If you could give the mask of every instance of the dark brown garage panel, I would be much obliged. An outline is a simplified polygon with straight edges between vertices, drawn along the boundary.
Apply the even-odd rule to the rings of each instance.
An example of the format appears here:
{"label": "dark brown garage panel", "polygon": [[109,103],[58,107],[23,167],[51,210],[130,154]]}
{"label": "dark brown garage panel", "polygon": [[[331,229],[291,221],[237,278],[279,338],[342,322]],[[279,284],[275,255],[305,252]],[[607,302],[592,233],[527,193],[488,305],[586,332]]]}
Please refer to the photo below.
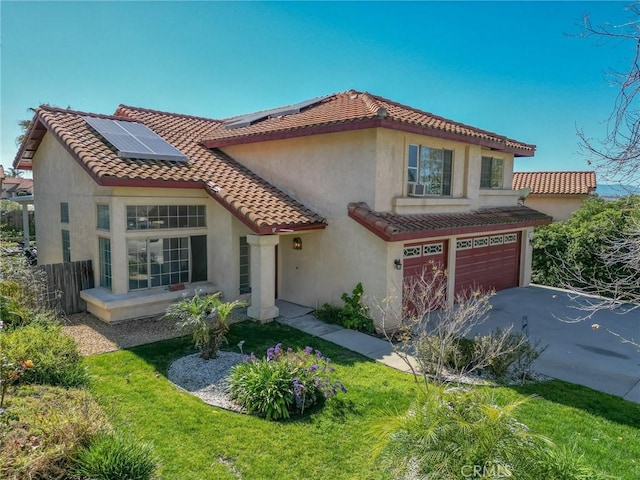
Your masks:
{"label": "dark brown garage panel", "polygon": [[[447,266],[447,257],[448,245],[447,240],[434,241],[406,244],[403,249],[403,277],[404,281],[403,298],[403,309],[411,311],[414,307],[410,303],[412,278],[421,275],[425,272],[426,276],[425,280],[430,281],[433,277],[434,267],[440,270],[445,270]],[[440,304],[435,303],[427,309],[437,308]],[[439,281],[445,282],[444,276],[440,276]]]}
{"label": "dark brown garage panel", "polygon": [[447,240],[441,240],[439,241],[434,241],[408,244],[404,245],[403,254],[403,277],[406,279],[422,273],[423,269],[431,270],[433,264],[442,269],[446,269],[447,249]]}
{"label": "dark brown garage panel", "polygon": [[520,231],[506,234],[480,236],[457,239],[455,287],[456,294],[473,289],[479,289],[484,292],[492,290],[497,291],[519,285],[520,255]]}

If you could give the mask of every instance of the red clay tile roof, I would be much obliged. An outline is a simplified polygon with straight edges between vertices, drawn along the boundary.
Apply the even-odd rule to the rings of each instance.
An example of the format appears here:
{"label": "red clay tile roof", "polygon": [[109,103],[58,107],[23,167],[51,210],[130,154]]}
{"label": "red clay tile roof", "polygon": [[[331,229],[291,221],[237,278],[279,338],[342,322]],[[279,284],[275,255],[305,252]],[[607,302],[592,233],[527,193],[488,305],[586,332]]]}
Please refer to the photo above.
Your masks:
{"label": "red clay tile roof", "polygon": [[552,222],[552,217],[523,206],[485,208],[474,212],[453,214],[399,214],[388,212],[377,212],[370,209],[366,203],[349,203],[348,210],[348,215],[353,219],[381,238],[387,241],[402,241],[446,235],[453,235],[477,233],[506,229],[521,228],[548,224]]}
{"label": "red clay tile roof", "polygon": [[[204,139],[204,144],[209,147],[221,147],[229,145],[262,141],[357,129],[380,127],[416,133],[474,144],[524,157],[533,156],[535,152],[535,145],[526,144],[500,135],[456,122],[364,92],[350,91],[332,95],[296,113],[258,120],[252,124],[244,127],[230,128],[221,123]],[[241,117],[232,117],[228,122]]]}
{"label": "red clay tile roof", "polygon": [[[114,116],[98,115],[44,106],[40,106],[37,111],[14,163],[18,168],[30,169],[33,155],[47,131],[57,138],[98,184],[108,186],[203,188],[213,197],[257,233],[264,234],[273,233],[281,229],[301,230],[305,229],[324,228],[326,224],[322,218],[285,193],[256,175],[222,152],[205,148],[198,142],[220,124],[215,120],[167,113],[121,105]],[[142,122],[189,157],[187,162],[177,162],[120,158],[115,151],[81,118],[85,115],[123,120]]]}
{"label": "red clay tile roof", "polygon": [[16,193],[19,191],[25,191],[32,192],[33,188],[33,180],[24,178],[14,177],[4,177],[2,180],[2,191],[9,193]]}
{"label": "red clay tile roof", "polygon": [[596,189],[596,176],[594,171],[551,171],[549,172],[514,172],[512,186],[513,190],[519,190],[526,187],[530,188],[532,194],[569,195],[584,195],[588,194]]}

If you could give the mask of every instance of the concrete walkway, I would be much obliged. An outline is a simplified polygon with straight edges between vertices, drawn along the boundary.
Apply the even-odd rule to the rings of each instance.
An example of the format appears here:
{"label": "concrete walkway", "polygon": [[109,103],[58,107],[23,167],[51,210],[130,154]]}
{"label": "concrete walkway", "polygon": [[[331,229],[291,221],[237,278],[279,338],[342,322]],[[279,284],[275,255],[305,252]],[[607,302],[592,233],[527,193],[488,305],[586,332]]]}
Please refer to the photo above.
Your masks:
{"label": "concrete walkway", "polygon": [[406,372],[410,372],[409,366],[393,351],[389,341],[332,324],[328,324],[317,319],[311,313],[313,309],[278,300],[276,304],[280,310],[280,316],[276,321],[356,352],[393,368]]}

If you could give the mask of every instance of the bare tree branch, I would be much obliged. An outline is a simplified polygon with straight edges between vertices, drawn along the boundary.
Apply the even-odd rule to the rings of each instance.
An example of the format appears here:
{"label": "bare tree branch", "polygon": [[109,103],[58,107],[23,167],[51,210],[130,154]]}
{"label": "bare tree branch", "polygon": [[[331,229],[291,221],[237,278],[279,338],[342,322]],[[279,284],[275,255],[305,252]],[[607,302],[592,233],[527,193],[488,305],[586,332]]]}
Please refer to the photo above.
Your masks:
{"label": "bare tree branch", "polygon": [[618,25],[607,23],[594,27],[589,14],[584,15],[583,37],[595,37],[602,40],[619,40],[621,44],[630,43],[633,53],[630,59],[628,70],[623,72],[612,70],[608,75],[610,83],[619,88],[612,112],[607,122],[607,131],[605,137],[598,141],[588,137],[582,129],[578,130],[581,151],[587,158],[590,164],[599,169],[605,178],[636,184],[640,181],[640,109],[638,104],[640,87],[640,3],[634,3],[626,7],[630,18],[628,22]]}

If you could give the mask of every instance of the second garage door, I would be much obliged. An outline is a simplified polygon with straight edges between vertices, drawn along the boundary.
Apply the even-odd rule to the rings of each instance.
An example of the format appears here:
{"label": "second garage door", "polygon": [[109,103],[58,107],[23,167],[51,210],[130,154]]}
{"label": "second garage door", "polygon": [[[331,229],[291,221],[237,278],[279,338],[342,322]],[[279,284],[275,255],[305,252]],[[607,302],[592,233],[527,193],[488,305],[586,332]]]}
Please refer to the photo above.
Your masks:
{"label": "second garage door", "polygon": [[520,232],[504,234],[481,236],[457,239],[456,248],[455,288],[456,294],[473,289],[479,289],[485,292],[493,290],[501,290],[519,285],[520,255]]}

